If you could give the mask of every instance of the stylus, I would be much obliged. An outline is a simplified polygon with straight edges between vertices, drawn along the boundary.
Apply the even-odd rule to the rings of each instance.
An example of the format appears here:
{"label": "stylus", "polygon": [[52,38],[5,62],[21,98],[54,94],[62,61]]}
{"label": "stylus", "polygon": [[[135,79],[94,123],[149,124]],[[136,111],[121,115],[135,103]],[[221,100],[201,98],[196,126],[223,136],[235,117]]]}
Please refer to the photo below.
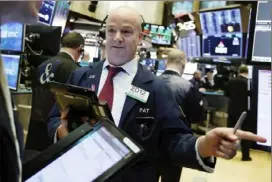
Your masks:
{"label": "stylus", "polygon": [[234,135],[236,133],[238,129],[240,129],[247,115],[247,112],[244,111],[241,115],[234,128]]}

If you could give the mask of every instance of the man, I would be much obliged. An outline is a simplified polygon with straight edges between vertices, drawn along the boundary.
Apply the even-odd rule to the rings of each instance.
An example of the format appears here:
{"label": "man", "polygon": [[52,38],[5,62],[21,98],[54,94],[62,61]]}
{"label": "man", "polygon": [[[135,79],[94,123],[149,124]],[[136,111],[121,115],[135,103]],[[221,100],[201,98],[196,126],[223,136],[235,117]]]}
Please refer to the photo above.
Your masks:
{"label": "man", "polygon": [[201,79],[201,71],[198,70],[194,72],[193,77],[191,80],[189,80],[196,89],[198,90],[203,87],[201,86],[203,85]]}
{"label": "man", "polygon": [[[241,67],[240,65],[238,72],[239,72],[239,76],[229,81],[226,87],[225,92],[225,96],[229,97],[228,110],[228,127],[234,127],[236,122],[244,111],[248,111],[248,69],[246,65],[242,65]],[[243,140],[241,141],[242,155],[242,161],[250,161],[252,160],[250,156],[250,148],[251,142],[249,141]],[[249,112],[246,119],[243,123],[242,129],[246,130],[251,131],[253,130],[252,122],[250,116],[249,117],[250,112]]]}
{"label": "man", "polygon": [[213,71],[211,70],[207,70],[206,75],[201,79],[202,83],[202,87],[206,89],[207,90],[212,90],[214,88],[214,84]]}
{"label": "man", "polygon": [[[0,181],[21,182],[22,173],[21,164],[21,159],[23,155],[23,133],[22,128],[18,125],[20,124],[14,116],[10,93],[8,89],[7,82],[4,73],[2,60],[0,55]],[[42,1],[0,1],[0,25],[4,23],[11,22],[32,23],[37,21],[38,10],[41,5]]]}
{"label": "man", "polygon": [[[68,83],[85,87],[94,88],[100,99],[107,101],[112,113],[115,124],[123,130],[145,149],[145,156],[133,166],[127,169],[116,181],[120,182],[124,181],[135,182],[158,182],[158,158],[162,156],[181,166],[212,172],[215,164],[215,159],[209,156],[221,157],[229,159],[235,155],[238,137],[261,141],[264,142],[266,140],[251,133],[247,133],[239,130],[235,136],[232,129],[224,128],[218,128],[211,131],[197,139],[183,122],[180,118],[180,109],[165,82],[140,65],[137,60],[134,59],[138,44],[142,38],[141,29],[142,20],[138,12],[132,8],[124,7],[119,7],[111,12],[108,17],[106,25],[106,43],[107,57],[106,61],[101,62],[91,68],[82,68],[73,72],[70,77]],[[55,104],[51,114],[49,124],[49,135],[53,138],[61,139],[68,135],[67,122],[68,109],[60,114]],[[137,87],[145,91],[150,95],[140,99],[140,97],[133,89]],[[144,108],[147,112],[141,112]],[[145,120],[146,116],[150,119]]]}
{"label": "man", "polygon": [[65,35],[62,40],[62,46],[59,54],[56,56],[42,63],[37,69],[37,84],[33,84],[32,89],[32,109],[30,121],[28,131],[28,135],[26,143],[26,149],[31,149],[39,151],[42,151],[52,144],[52,141],[48,137],[47,130],[48,116],[52,108],[55,101],[51,92],[47,86],[47,81],[54,81],[64,83],[68,80],[70,74],[76,69],[80,67],[77,63],[79,59],[83,52],[84,39],[79,33],[73,32]]}
{"label": "man", "polygon": [[[178,104],[182,109],[184,113],[185,117],[189,125],[193,122],[200,122],[203,114],[203,109],[201,105],[201,96],[197,89],[187,80],[186,80],[181,77],[184,71],[186,63],[186,57],[185,53],[177,49],[172,49],[168,54],[166,70],[161,76],[166,82],[174,96],[174,97]],[[172,164],[168,164],[168,162],[164,161],[160,170],[161,172],[161,182],[180,182],[181,167]]]}

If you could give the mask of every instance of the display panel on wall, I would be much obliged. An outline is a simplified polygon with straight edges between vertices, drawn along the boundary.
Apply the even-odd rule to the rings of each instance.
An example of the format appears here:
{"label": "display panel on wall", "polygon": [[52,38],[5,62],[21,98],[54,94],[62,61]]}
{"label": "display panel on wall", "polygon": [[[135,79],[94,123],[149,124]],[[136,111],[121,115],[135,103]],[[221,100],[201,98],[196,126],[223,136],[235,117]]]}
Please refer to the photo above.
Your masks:
{"label": "display panel on wall", "polygon": [[44,0],[38,14],[39,16],[39,22],[43,24],[48,25],[50,26],[52,22],[53,17],[56,3],[56,1],[48,0]]}
{"label": "display panel on wall", "polygon": [[200,12],[200,19],[203,37],[202,42],[203,43],[202,50],[202,56],[205,57],[216,58],[220,57],[229,58],[243,58],[243,37],[242,28],[241,13],[239,8],[235,8],[233,9],[226,9],[220,10],[206,11]]}
{"label": "display panel on wall", "polygon": [[177,2],[173,2],[172,9],[172,14],[175,15],[180,15],[190,13],[193,11],[193,1],[175,1]]}
{"label": "display panel on wall", "polygon": [[60,26],[62,27],[62,31],[63,33],[66,25],[66,24],[69,13],[69,9],[70,5],[69,1],[61,0],[63,1],[58,1],[57,4],[54,16],[52,23],[52,26]]}
{"label": "display panel on wall", "polygon": [[252,11],[257,11],[254,13],[252,12],[253,17],[255,13],[256,15],[255,19],[253,19],[252,27],[250,31],[251,37],[253,37],[253,42],[251,61],[257,63],[266,63],[270,64],[271,62],[271,15],[270,15],[272,7],[272,2],[264,1],[259,1],[258,0],[256,9],[255,9],[254,5]]}
{"label": "display panel on wall", "polygon": [[226,6],[227,2],[228,1],[200,1],[200,9],[214,8],[218,8]]}
{"label": "display panel on wall", "polygon": [[172,29],[169,27],[162,26],[160,25],[150,24],[146,23],[144,26],[144,28],[143,32],[150,36],[152,40],[150,41],[154,44],[159,45],[171,45],[172,33]]}

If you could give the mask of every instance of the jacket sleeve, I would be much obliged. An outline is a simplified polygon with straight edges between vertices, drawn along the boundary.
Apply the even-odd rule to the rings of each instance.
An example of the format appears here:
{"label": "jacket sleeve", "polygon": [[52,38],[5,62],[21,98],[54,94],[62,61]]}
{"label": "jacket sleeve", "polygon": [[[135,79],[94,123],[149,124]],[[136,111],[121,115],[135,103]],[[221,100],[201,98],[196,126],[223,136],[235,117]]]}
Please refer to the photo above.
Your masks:
{"label": "jacket sleeve", "polygon": [[[61,122],[60,117],[61,115],[56,103],[55,103],[49,115],[48,129],[48,133],[49,137],[53,140],[57,129],[59,126]],[[72,72],[67,81],[68,84],[73,84],[75,81],[75,72],[76,71]]]}
{"label": "jacket sleeve", "polygon": [[210,165],[207,167],[213,168],[216,163],[208,164],[204,161],[200,161],[197,153],[196,148],[197,137],[194,136],[192,132],[180,118],[180,113],[179,108],[173,97],[169,88],[165,85],[158,84],[160,90],[156,96],[160,100],[159,102],[164,104],[156,103],[157,109],[156,113],[160,121],[161,129],[160,151],[165,158],[170,160],[174,163],[180,166],[195,169],[208,171],[203,168],[200,162],[202,162],[206,165]]}

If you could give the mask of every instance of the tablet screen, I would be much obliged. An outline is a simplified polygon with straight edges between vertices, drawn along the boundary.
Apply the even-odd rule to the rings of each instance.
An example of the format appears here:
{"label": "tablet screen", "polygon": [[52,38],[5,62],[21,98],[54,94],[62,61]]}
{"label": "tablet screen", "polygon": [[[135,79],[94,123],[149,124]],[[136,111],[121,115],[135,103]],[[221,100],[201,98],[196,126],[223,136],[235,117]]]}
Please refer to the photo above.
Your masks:
{"label": "tablet screen", "polygon": [[95,131],[88,134],[74,145],[70,149],[30,178],[25,182],[49,182],[56,181],[75,182],[73,181],[82,182],[89,182],[94,180],[127,156],[132,152],[128,148],[108,131],[105,127],[102,126]]}

